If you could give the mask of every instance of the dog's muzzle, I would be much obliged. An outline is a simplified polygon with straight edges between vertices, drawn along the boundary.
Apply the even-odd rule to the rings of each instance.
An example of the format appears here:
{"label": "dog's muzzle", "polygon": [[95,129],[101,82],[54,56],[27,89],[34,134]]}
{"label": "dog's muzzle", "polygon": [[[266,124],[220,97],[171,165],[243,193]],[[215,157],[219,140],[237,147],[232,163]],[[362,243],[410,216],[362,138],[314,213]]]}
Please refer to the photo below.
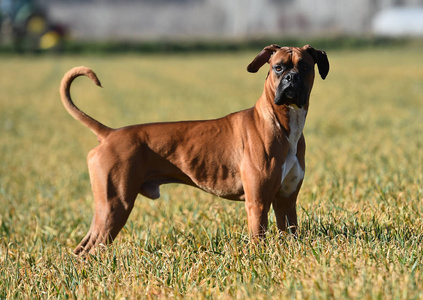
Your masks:
{"label": "dog's muzzle", "polygon": [[294,104],[301,108],[306,104],[307,100],[307,94],[305,86],[300,74],[296,72],[290,72],[285,74],[282,79],[276,91],[275,99],[274,101],[276,105],[290,105]]}

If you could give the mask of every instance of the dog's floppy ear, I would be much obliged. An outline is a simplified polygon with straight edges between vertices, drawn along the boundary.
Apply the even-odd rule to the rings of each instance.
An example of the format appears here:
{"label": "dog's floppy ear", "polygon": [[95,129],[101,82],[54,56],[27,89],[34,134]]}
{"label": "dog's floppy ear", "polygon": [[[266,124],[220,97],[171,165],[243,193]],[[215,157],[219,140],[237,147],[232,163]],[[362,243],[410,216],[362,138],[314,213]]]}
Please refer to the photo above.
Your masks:
{"label": "dog's floppy ear", "polygon": [[317,50],[312,47],[308,45],[302,47],[311,55],[318,67],[319,73],[322,79],[325,79],[329,71],[329,63],[326,52],[321,50]]}
{"label": "dog's floppy ear", "polygon": [[247,71],[251,73],[255,73],[267,62],[268,62],[273,53],[281,48],[279,45],[273,44],[272,45],[265,47],[255,58],[247,67]]}

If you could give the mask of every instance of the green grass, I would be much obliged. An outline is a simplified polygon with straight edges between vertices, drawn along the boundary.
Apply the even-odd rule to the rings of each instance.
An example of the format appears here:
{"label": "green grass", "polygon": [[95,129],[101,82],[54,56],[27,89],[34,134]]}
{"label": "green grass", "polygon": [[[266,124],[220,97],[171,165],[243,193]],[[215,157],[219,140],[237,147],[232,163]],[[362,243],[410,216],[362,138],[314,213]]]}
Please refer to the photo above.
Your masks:
{"label": "green grass", "polygon": [[261,93],[267,70],[263,69],[256,76],[244,70],[256,53],[161,55],[24,57],[14,56],[0,57],[0,298],[163,298],[315,299],[423,299],[423,121],[423,58],[420,47],[328,52],[331,69],[326,81],[316,79],[305,129],[307,145],[307,171],[298,204],[299,236],[281,238],[277,235],[274,217],[271,212],[270,232],[265,245],[249,245],[246,227],[246,216],[243,203],[222,200],[195,189],[177,185],[164,186],[161,199],[154,201],[139,197],[127,224],[114,244],[95,256],[84,259],[73,256],[72,250],[86,233],[91,222],[93,203],[86,164],[86,153],[98,143],[91,132],[70,117],[60,103],[58,88],[62,76],[71,67],[83,64],[95,69],[105,89],[96,88],[88,79],[77,79],[72,90],[75,102],[85,111],[109,126],[118,127],[135,123],[171,120],[215,118],[253,105]]}

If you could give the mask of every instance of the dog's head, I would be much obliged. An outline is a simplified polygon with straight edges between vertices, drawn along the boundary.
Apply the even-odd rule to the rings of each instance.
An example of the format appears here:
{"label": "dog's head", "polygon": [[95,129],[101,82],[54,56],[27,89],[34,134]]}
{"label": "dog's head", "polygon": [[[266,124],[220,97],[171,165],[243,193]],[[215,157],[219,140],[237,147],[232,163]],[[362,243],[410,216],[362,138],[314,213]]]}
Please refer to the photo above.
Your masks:
{"label": "dog's head", "polygon": [[257,72],[266,62],[270,64],[270,69],[267,79],[266,84],[274,93],[274,103],[277,105],[295,105],[300,108],[307,105],[311,90],[313,85],[315,73],[314,70],[314,65],[317,64],[321,78],[325,79],[329,71],[329,64],[326,53],[323,51],[314,49],[308,45],[301,48],[295,47],[281,47],[277,45],[271,45],[264,48],[248,66],[247,70],[252,73]]}

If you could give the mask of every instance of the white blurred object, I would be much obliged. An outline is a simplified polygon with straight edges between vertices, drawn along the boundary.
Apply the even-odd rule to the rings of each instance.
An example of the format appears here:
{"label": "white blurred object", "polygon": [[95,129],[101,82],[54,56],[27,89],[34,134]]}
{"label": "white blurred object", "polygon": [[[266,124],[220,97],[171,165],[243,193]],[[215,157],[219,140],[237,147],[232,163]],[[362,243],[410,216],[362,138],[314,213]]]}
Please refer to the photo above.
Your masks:
{"label": "white blurred object", "polygon": [[423,7],[398,7],[381,11],[374,16],[372,23],[372,29],[374,33],[378,35],[391,36],[413,36],[411,37],[423,36]]}

